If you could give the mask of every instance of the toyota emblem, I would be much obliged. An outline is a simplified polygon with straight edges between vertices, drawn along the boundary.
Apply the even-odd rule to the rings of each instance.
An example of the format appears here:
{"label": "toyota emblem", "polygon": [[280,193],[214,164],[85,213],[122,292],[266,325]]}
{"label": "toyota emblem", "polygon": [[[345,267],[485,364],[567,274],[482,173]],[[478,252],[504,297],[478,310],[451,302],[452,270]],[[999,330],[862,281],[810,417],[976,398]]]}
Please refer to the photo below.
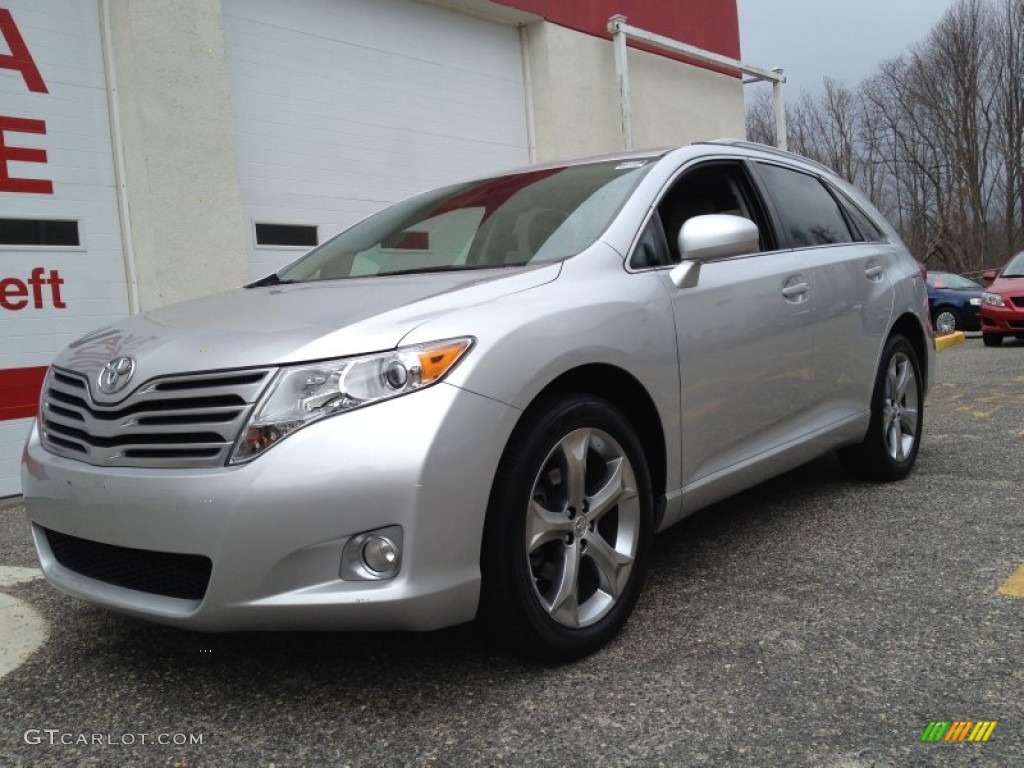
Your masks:
{"label": "toyota emblem", "polygon": [[98,376],[98,386],[100,391],[106,394],[113,394],[122,390],[129,382],[134,374],[136,363],[132,357],[126,356],[109,361],[104,367]]}

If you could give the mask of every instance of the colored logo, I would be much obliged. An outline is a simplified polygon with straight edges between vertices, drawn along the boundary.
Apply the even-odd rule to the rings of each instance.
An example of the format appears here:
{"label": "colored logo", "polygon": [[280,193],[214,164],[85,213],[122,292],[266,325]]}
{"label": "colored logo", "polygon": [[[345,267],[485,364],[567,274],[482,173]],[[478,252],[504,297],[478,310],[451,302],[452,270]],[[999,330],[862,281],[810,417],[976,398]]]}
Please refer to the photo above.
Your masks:
{"label": "colored logo", "polygon": [[100,372],[98,379],[98,386],[100,391],[106,394],[113,394],[122,390],[132,378],[135,370],[135,360],[131,357],[125,356],[113,360],[107,363]]}
{"label": "colored logo", "polygon": [[998,721],[931,721],[925,729],[921,737],[921,742],[958,741],[966,741],[979,742],[988,741]]}

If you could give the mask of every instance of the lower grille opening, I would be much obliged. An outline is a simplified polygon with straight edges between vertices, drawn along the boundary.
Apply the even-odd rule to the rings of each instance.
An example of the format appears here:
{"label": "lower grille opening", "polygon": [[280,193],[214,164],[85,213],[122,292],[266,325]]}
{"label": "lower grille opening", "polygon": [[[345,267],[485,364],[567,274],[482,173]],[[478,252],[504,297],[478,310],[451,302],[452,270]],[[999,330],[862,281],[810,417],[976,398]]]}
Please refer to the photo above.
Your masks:
{"label": "lower grille opening", "polygon": [[88,453],[87,449],[79,444],[58,438],[47,432],[46,437],[50,443],[57,445],[66,449],[75,451],[84,454]]}
{"label": "lower grille opening", "polygon": [[56,560],[66,568],[87,577],[113,585],[161,596],[200,601],[206,593],[212,568],[212,561],[206,557],[137,549],[95,542],[42,528]]}
{"label": "lower grille opening", "polygon": [[193,449],[185,448],[183,449],[126,449],[121,452],[122,455],[129,458],[143,458],[170,459],[182,457],[189,458],[215,458],[218,454],[220,449],[216,448],[202,449]]}

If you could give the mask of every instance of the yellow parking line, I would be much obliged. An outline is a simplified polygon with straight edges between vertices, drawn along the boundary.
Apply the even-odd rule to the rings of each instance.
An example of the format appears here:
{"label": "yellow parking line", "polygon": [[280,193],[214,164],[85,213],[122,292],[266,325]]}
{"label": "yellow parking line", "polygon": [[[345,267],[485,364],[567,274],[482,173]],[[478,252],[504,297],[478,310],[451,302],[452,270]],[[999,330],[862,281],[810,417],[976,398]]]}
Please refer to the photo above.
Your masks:
{"label": "yellow parking line", "polygon": [[1012,597],[1020,598],[1024,598],[1024,565],[1022,565],[997,589],[998,593]]}
{"label": "yellow parking line", "polygon": [[955,332],[953,333],[939,336],[934,339],[935,347],[938,352],[952,346],[966,342],[966,335],[962,332]]}

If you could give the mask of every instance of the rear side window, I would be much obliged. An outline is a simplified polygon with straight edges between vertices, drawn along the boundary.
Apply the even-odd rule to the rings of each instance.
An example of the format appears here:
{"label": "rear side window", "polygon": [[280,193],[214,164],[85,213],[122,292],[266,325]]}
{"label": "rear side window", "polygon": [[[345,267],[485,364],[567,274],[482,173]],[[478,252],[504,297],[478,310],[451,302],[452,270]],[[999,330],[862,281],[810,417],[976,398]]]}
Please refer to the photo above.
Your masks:
{"label": "rear side window", "polygon": [[781,225],[791,246],[796,248],[853,242],[854,238],[835,199],[815,176],[775,165],[759,163],[760,176],[781,220]]}

